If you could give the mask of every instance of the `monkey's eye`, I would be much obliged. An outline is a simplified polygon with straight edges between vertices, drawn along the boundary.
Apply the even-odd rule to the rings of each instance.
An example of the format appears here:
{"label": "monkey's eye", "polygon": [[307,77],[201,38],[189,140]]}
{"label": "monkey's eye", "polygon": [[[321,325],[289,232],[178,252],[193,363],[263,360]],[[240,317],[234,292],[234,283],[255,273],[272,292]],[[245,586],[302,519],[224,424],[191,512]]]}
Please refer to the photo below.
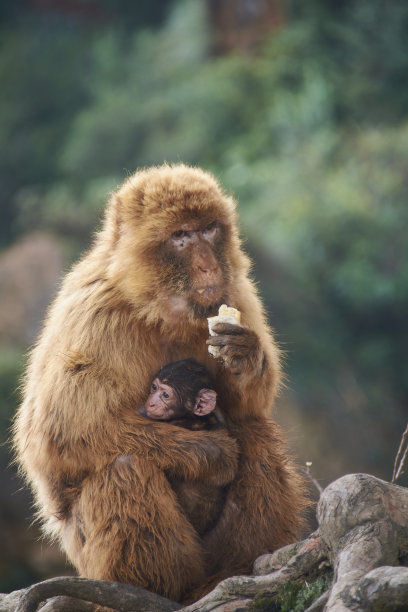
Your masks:
{"label": "monkey's eye", "polygon": [[151,387],[152,392],[153,391],[156,391],[157,390],[157,386],[154,382]]}
{"label": "monkey's eye", "polygon": [[213,237],[215,234],[218,228],[217,222],[215,221],[214,221],[208,225],[203,229],[201,231],[202,234],[207,237]]}
{"label": "monkey's eye", "polygon": [[167,399],[171,396],[166,392],[163,392],[163,396],[166,400]]}
{"label": "monkey's eye", "polygon": [[172,234],[172,238],[184,238],[188,236],[188,232],[182,230],[178,230]]}
{"label": "monkey's eye", "polygon": [[183,249],[186,246],[190,243],[194,235],[195,231],[182,230],[178,230],[173,232],[171,236],[170,240],[174,247],[175,247],[179,250]]}

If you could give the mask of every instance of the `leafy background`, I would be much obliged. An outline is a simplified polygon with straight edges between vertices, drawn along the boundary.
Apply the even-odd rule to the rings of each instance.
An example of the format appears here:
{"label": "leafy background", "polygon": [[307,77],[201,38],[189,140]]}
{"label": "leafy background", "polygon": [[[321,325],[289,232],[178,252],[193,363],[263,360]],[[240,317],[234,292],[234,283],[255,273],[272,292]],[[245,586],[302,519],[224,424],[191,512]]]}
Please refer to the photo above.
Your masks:
{"label": "leafy background", "polygon": [[345,473],[363,471],[390,480],[396,450],[407,421],[408,376],[406,350],[408,341],[407,174],[408,158],[408,4],[398,0],[388,5],[381,1],[274,0],[282,19],[250,49],[221,50],[214,45],[214,24],[208,16],[210,1],[196,0],[58,2],[27,0],[0,6],[0,412],[2,473],[0,483],[0,591],[18,588],[40,578],[70,572],[56,548],[40,542],[38,528],[29,525],[33,514],[30,497],[10,465],[9,424],[19,400],[18,387],[27,349],[34,340],[61,275],[89,244],[110,191],[139,166],[181,161],[209,169],[238,200],[245,245],[254,260],[254,271],[273,328],[285,353],[287,382],[274,414],[287,429],[291,448],[301,462],[313,461],[313,472],[323,485]]}

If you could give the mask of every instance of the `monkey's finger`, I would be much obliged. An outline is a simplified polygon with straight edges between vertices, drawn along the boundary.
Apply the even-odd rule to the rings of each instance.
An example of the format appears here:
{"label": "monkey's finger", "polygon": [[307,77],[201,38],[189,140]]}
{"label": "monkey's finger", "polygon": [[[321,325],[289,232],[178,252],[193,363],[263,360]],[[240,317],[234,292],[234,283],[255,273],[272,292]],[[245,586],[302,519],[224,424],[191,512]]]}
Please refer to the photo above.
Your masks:
{"label": "monkey's finger", "polygon": [[234,346],[248,346],[248,341],[245,337],[241,336],[233,336],[212,336],[206,340],[206,345],[217,346],[221,346],[225,345]]}
{"label": "monkey's finger", "polygon": [[213,331],[218,334],[225,334],[242,335],[247,333],[247,329],[239,325],[228,323],[218,322],[211,327]]}
{"label": "monkey's finger", "polygon": [[241,373],[242,369],[242,360],[232,355],[228,354],[227,347],[223,347],[220,351],[220,357],[222,357],[225,367],[229,369],[233,374],[237,374]]}

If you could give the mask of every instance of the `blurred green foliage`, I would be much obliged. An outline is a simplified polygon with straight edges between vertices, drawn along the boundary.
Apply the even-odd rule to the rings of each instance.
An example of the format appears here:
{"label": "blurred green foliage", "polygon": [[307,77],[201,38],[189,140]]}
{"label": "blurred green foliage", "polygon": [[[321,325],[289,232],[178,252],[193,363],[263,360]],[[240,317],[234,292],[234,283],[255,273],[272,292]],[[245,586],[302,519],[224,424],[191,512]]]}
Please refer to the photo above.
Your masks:
{"label": "blurred green foliage", "polygon": [[[248,250],[255,256],[256,271],[271,320],[286,354],[290,391],[311,426],[325,421],[329,445],[337,445],[349,469],[365,469],[388,479],[399,438],[405,426],[408,389],[407,357],[408,256],[407,249],[408,87],[408,4],[398,1],[386,6],[382,1],[286,0],[287,24],[272,34],[256,55],[213,57],[204,1],[160,1],[160,11],[150,14],[149,3],[111,2],[101,3],[112,19],[82,20],[59,13],[35,13],[22,3],[17,10],[0,12],[0,140],[0,246],[5,247],[21,233],[43,228],[64,238],[73,258],[88,245],[109,192],[138,166],[180,161],[200,165],[214,172],[228,191],[237,197]],[[1,362],[0,379],[9,388],[15,374]],[[14,399],[1,405],[3,421],[10,414]]]}

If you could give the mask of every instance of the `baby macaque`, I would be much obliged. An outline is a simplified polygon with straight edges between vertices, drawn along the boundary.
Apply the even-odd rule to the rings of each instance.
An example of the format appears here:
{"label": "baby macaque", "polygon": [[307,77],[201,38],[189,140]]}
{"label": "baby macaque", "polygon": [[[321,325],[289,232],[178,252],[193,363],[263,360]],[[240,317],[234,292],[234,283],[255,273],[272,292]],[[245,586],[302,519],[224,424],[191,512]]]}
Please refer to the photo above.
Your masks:
{"label": "baby macaque", "polygon": [[217,394],[214,388],[211,376],[205,366],[193,359],[187,359],[171,363],[163,367],[155,376],[152,383],[149,395],[141,412],[145,416],[154,420],[169,421],[173,424],[190,429],[208,429],[220,425],[221,415],[215,415],[216,408]]}
{"label": "baby macaque", "polygon": [[[217,396],[211,376],[205,366],[193,359],[187,359],[165,365],[154,377],[149,395],[140,413],[151,420],[167,421],[171,424],[193,430],[208,430],[223,426],[222,420],[217,408]],[[223,507],[227,487],[220,487],[201,481],[187,481],[168,477],[183,510],[200,537],[215,524]]]}

